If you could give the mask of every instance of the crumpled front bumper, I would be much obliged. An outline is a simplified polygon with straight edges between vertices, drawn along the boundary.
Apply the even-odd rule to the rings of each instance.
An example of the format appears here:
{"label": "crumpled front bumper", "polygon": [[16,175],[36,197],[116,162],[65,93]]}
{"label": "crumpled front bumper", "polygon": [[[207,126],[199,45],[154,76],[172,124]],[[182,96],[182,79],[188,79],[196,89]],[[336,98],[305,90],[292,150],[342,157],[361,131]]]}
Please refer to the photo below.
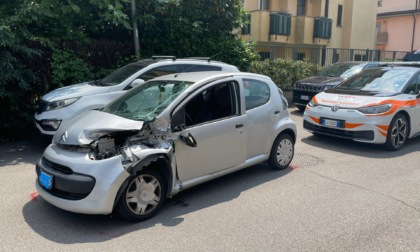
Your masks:
{"label": "crumpled front bumper", "polygon": [[[109,214],[112,212],[118,191],[123,183],[130,175],[124,168],[121,163],[121,157],[117,156],[103,160],[90,160],[87,153],[74,152],[62,149],[52,143],[45,151],[42,158],[38,161],[36,168],[37,174],[36,187],[41,197],[53,205],[72,212],[87,214]],[[42,172],[52,177],[52,187],[48,189],[42,185],[39,178]]]}

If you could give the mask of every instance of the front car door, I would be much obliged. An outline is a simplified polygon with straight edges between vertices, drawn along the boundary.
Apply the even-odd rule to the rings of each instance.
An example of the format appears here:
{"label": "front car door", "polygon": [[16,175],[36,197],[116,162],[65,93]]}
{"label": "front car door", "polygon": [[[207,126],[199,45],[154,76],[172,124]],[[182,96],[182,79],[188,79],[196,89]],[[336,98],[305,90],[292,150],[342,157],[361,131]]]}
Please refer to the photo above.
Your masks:
{"label": "front car door", "polygon": [[196,147],[187,146],[184,141],[178,139],[175,143],[175,155],[177,166],[178,177],[180,181],[184,181],[200,177],[209,174],[240,165],[245,161],[246,149],[246,135],[245,124],[246,116],[241,112],[240,99],[239,82],[232,78],[228,81],[224,80],[215,82],[205,86],[196,91],[185,100],[175,111],[173,115],[184,120],[183,126],[185,126],[181,134],[191,134],[196,141],[197,145]]}

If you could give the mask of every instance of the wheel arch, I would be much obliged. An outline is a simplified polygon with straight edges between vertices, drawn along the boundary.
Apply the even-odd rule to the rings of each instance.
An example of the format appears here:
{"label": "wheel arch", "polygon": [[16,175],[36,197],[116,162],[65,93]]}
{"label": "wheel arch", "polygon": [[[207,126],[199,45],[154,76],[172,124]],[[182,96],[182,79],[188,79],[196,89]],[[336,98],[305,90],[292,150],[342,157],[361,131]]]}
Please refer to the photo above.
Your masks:
{"label": "wheel arch", "polygon": [[126,170],[131,174],[123,183],[120,187],[114,201],[114,209],[118,202],[121,197],[131,178],[144,169],[148,168],[149,169],[156,169],[164,179],[166,184],[166,188],[165,197],[168,197],[170,194],[173,182],[173,175],[171,167],[171,163],[169,157],[164,154],[155,154],[146,157],[134,166]]}
{"label": "wheel arch", "polygon": [[393,116],[393,120],[397,115],[401,114],[405,116],[407,118],[408,122],[408,132],[407,137],[409,137],[411,133],[411,118],[408,112],[404,110],[402,110],[395,114],[394,118]]}

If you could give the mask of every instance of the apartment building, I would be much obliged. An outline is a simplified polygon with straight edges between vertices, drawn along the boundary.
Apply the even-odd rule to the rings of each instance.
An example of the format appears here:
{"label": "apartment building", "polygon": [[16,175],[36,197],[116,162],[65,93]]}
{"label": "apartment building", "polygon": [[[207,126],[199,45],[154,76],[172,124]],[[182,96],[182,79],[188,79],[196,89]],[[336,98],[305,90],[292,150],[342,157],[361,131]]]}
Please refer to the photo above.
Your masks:
{"label": "apartment building", "polygon": [[377,19],[376,24],[376,49],[392,51],[412,51],[420,48],[420,0],[379,0],[378,3]]}
{"label": "apartment building", "polygon": [[[327,56],[322,55],[322,50],[326,48],[367,49],[374,50],[376,35],[375,31],[377,4],[376,0],[244,0],[244,8],[249,14],[241,35],[244,40],[252,40],[257,42],[257,48],[264,58],[275,58],[280,57],[285,58],[285,47],[296,46],[293,58],[300,60],[309,60],[317,62],[319,58]],[[344,59],[338,52],[331,55],[333,62]],[[351,55],[352,59],[358,55]],[[317,48],[321,50],[312,50]]]}

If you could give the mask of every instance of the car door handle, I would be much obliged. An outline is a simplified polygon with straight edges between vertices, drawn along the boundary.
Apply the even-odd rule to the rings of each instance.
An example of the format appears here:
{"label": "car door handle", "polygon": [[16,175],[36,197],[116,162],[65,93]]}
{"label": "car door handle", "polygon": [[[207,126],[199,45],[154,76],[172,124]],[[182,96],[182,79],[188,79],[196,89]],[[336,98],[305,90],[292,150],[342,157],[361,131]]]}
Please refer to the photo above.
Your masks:
{"label": "car door handle", "polygon": [[279,112],[278,110],[273,113],[276,115],[280,114],[280,110]]}
{"label": "car door handle", "polygon": [[242,128],[244,125],[241,123],[237,123],[235,127],[238,128]]}

